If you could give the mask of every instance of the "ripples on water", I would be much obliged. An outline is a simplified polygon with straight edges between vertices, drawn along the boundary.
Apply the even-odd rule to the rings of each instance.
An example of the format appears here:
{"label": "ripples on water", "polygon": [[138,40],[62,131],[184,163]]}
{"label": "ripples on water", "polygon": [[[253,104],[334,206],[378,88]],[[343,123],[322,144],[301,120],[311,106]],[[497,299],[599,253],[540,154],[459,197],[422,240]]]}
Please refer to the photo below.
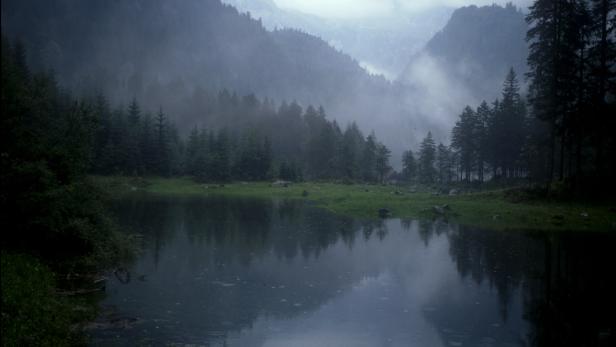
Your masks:
{"label": "ripples on water", "polygon": [[131,265],[110,276],[101,316],[90,332],[93,345],[121,345],[292,346],[614,346],[614,265],[616,239],[610,234],[502,232],[451,225],[443,221],[381,220],[358,220],[332,214],[297,201],[274,201],[215,198],[167,198],[150,196],[125,199],[117,203],[116,210],[119,221],[126,229],[143,233],[143,251]]}

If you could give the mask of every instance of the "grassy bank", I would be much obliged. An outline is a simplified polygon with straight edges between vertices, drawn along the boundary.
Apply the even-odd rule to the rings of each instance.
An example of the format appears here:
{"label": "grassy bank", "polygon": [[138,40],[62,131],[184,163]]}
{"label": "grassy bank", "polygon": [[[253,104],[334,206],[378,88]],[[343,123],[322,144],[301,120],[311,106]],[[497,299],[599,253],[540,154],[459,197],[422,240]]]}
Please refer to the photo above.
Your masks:
{"label": "grassy bank", "polygon": [[[235,183],[222,185],[212,184],[199,184],[187,178],[165,179],[161,178],[94,177],[94,181],[113,196],[120,196],[137,192],[174,195],[222,195],[244,197],[283,198],[305,199],[334,212],[359,217],[377,217],[379,209],[384,208],[390,211],[392,217],[405,218],[431,218],[442,216],[462,224],[498,229],[575,230],[616,231],[616,214],[611,205],[524,200],[509,198],[506,190],[496,190],[487,192],[463,194],[455,196],[434,195],[428,191],[412,192],[406,187],[371,185],[349,185],[326,183],[305,183],[291,184],[287,187],[273,185],[268,182],[256,183]],[[434,210],[434,206],[449,205],[442,215]]]}

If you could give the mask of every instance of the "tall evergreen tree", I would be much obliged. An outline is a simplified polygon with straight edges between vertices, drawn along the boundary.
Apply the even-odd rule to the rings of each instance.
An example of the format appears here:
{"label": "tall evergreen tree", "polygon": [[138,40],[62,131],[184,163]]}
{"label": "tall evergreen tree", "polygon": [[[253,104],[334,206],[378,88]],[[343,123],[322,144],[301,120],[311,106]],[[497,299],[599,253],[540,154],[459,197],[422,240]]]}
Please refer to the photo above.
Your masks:
{"label": "tall evergreen tree", "polygon": [[170,171],[170,153],[169,128],[165,114],[164,115],[163,111],[161,106],[156,117],[155,124],[155,133],[156,137],[155,142],[155,155],[156,157],[154,170],[157,174],[165,176],[169,175]]}
{"label": "tall evergreen tree", "polygon": [[363,180],[370,182],[375,182],[377,179],[376,165],[377,149],[377,139],[373,131],[367,138],[362,155],[362,174]]}
{"label": "tall evergreen tree", "polygon": [[462,171],[465,175],[465,181],[471,181],[471,174],[477,161],[478,154],[477,141],[477,136],[476,132],[478,128],[478,122],[476,113],[467,105],[452,131],[452,147],[458,151],[458,154]]}
{"label": "tall evergreen tree", "polygon": [[440,142],[437,148],[436,159],[438,175],[438,182],[442,184],[448,184],[452,181],[453,169],[453,154],[449,148]]}
{"label": "tall evergreen tree", "polygon": [[475,144],[478,149],[477,153],[476,163],[479,179],[482,183],[485,178],[485,166],[490,154],[490,146],[491,146],[489,134],[489,127],[493,113],[485,100],[484,99],[476,111],[476,120],[477,118],[475,134],[476,132]]}
{"label": "tall evergreen tree", "polygon": [[386,146],[381,143],[378,143],[376,153],[376,171],[378,175],[379,182],[384,183],[387,176],[391,170],[391,166],[389,164],[389,160],[391,152]]}
{"label": "tall evergreen tree", "polygon": [[436,147],[431,132],[428,132],[427,136],[423,140],[421,143],[419,153],[419,178],[420,182],[428,184],[434,183],[436,176],[435,162],[436,158]]}
{"label": "tall evergreen tree", "polygon": [[418,165],[412,150],[408,150],[403,153],[402,164],[403,162],[403,168],[402,175],[406,181],[410,182],[414,182],[416,178],[417,174],[417,167]]}

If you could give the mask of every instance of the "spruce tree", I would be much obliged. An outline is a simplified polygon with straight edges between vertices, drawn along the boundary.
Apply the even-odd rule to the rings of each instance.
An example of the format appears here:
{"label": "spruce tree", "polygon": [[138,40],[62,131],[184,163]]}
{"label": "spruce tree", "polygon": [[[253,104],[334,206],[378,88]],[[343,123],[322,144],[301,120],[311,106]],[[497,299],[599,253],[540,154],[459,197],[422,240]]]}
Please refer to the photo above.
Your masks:
{"label": "spruce tree", "polygon": [[435,162],[436,156],[436,150],[435,143],[432,136],[431,132],[428,132],[427,136],[423,140],[420,145],[419,156],[419,179],[421,183],[430,184],[434,183],[436,176]]}

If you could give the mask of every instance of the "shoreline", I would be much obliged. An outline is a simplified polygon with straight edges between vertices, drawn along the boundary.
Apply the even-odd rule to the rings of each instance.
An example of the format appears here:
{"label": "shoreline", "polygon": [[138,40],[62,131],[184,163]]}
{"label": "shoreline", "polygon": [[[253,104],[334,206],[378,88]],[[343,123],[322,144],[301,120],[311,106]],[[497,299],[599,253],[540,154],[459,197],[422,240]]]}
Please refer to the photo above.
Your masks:
{"label": "shoreline", "polygon": [[386,213],[387,217],[421,219],[441,217],[460,224],[498,230],[574,231],[616,231],[616,213],[613,205],[542,200],[512,201],[505,196],[505,190],[494,190],[454,195],[435,195],[426,189],[413,191],[407,186],[356,184],[345,184],[314,182],[291,183],[286,186],[273,184],[269,182],[235,182],[226,184],[204,183],[197,183],[188,178],[162,178],[158,177],[136,178],[121,176],[90,176],[93,182],[113,198],[141,192],[175,196],[222,196],[297,199],[311,201],[318,207],[327,209],[335,213],[361,218],[379,218],[379,210]]}

